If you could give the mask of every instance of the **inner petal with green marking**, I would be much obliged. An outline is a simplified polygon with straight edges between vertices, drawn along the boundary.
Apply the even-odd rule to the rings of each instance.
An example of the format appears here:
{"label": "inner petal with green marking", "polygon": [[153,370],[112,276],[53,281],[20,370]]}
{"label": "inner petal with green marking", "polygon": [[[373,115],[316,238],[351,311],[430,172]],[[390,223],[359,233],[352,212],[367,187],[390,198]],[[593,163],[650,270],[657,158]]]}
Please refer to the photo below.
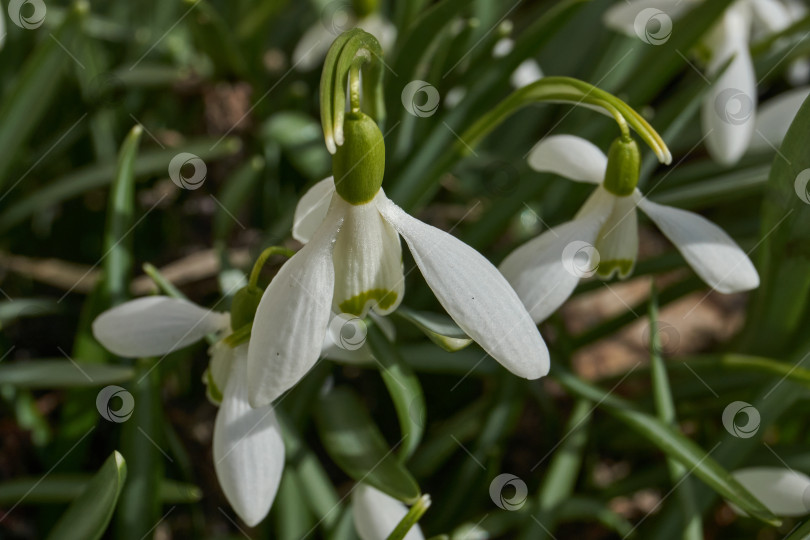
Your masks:
{"label": "inner petal with green marking", "polygon": [[393,312],[401,302],[404,291],[404,282],[401,245],[398,233],[381,217],[373,201],[365,204],[353,205],[341,200],[336,203],[344,205],[345,218],[335,243],[333,255],[335,274],[334,307],[336,311],[364,317],[372,307],[378,313],[384,315]]}
{"label": "inner petal with green marking", "polygon": [[623,279],[630,275],[634,266],[638,249],[638,237],[636,203],[632,195],[617,197],[611,213],[600,231],[594,246],[599,254],[599,264],[597,268],[597,274],[603,278],[609,278],[616,274]]}

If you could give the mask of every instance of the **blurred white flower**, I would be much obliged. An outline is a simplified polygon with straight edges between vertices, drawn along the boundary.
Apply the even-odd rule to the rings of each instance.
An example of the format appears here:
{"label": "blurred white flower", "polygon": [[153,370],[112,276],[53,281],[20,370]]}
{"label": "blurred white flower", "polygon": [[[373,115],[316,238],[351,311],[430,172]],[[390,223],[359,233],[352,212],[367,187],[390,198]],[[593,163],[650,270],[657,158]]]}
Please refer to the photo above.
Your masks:
{"label": "blurred white flower", "polygon": [[359,28],[373,35],[378,41],[383,51],[387,51],[395,44],[397,34],[396,27],[376,12],[359,19],[350,14],[346,13],[347,20],[342,22],[339,29],[329,29],[322,20],[317,22],[305,32],[297,44],[292,55],[293,64],[299,71],[309,71],[319,66],[324,59],[331,45],[340,33],[355,28]]}
{"label": "blurred white flower", "polygon": [[[403,503],[367,484],[359,483],[352,492],[352,510],[356,531],[362,540],[385,540],[409,511]],[[409,530],[404,539],[409,540],[424,540],[423,534],[418,524]]]}
{"label": "blurred white flower", "polygon": [[[783,468],[771,467],[753,467],[733,471],[732,476],[758,499],[774,514],[778,516],[802,516],[810,513],[810,477],[800,472]],[[732,505],[736,512],[745,515],[740,509]]]}
{"label": "blurred white flower", "polygon": [[[779,32],[805,16],[806,8],[796,1],[764,0],[737,0],[726,9],[719,21],[703,39],[710,56],[706,70],[708,76],[715,79],[703,100],[701,118],[708,151],[714,160],[725,165],[735,164],[748,149],[754,134],[757,103],[757,82],[749,47],[752,37],[757,38]],[[695,0],[640,0],[632,2],[619,2],[606,11],[604,18],[605,24],[611,28],[634,36],[645,22],[637,20],[647,10],[659,11],[672,20],[679,18],[695,5]],[[787,77],[795,84],[805,82],[800,79],[808,73],[807,59],[802,59],[793,64]]]}
{"label": "blurred white flower", "polygon": [[597,188],[572,220],[551,229],[513,251],[500,265],[500,269],[515,289],[536,322],[541,322],[558,309],[573,291],[580,279],[596,273],[606,278],[616,273],[621,277],[629,276],[635,263],[638,245],[636,208],[641,208],[678,249],[697,274],[714,289],[724,294],[752,289],[759,285],[759,277],[749,258],[725,232],[698,214],[654,203],[643,197],[638,188],[626,196],[614,195],[602,186],[607,165],[607,157],[600,149],[585,139],[569,135],[557,135],[545,138],[533,149],[528,158],[529,165],[537,171],[554,173],[575,181],[597,184]]}

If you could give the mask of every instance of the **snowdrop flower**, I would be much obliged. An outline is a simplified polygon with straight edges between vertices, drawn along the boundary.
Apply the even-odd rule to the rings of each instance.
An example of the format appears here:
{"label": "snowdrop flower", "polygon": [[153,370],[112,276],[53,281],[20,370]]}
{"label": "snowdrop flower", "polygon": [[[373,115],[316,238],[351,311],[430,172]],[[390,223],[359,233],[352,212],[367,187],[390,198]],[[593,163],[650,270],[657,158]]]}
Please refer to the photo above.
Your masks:
{"label": "snowdrop flower", "polygon": [[[213,433],[213,456],[217,478],[231,506],[246,524],[254,527],[266,516],[276,495],[284,465],[285,454],[279,425],[272,407],[251,408],[247,400],[247,344],[242,344],[234,348],[220,340],[209,348],[211,360],[206,376],[209,397],[219,405]],[[134,358],[162,356],[190,345],[211,333],[223,336],[229,334],[231,319],[228,314],[211,311],[184,300],[159,296],[151,296],[130,301],[106,311],[97,317],[92,326],[96,339],[110,351],[120,356]]]}
{"label": "snowdrop flower", "polygon": [[753,139],[749,148],[751,152],[771,151],[775,148],[779,148],[792,122],[801,106],[810,95],[810,87],[805,86],[781,93],[767,101],[758,111],[755,123],[755,131],[757,135]]}
{"label": "snowdrop flower", "polygon": [[[612,144],[608,157],[592,143],[576,136],[558,135],[545,138],[532,151],[528,159],[530,166],[537,171],[555,173],[575,181],[596,184],[597,188],[572,220],[553,228],[515,250],[501,264],[500,269],[518,293],[536,323],[545,320],[570,296],[580,279],[597,273],[606,279],[617,273],[621,279],[630,275],[636,260],[638,241],[636,208],[640,207],[674,244],[699,276],[714,289],[724,294],[748,290],[759,286],[758,274],[747,256],[725,232],[698,214],[654,203],[643,197],[637,188],[639,158],[636,142],[618,139]],[[586,255],[588,262],[579,260]]]}
{"label": "snowdrop flower", "polygon": [[[709,77],[715,79],[703,100],[701,118],[708,151],[714,160],[726,166],[737,162],[747,150],[754,134],[757,102],[757,80],[749,50],[749,42],[755,33],[773,34],[782,30],[803,17],[801,9],[788,2],[773,0],[737,0],[726,9],[719,21],[704,38],[704,43],[710,54],[706,70]],[[607,11],[604,19],[607,26],[630,35],[646,36],[647,24],[657,21],[661,25],[661,17],[678,18],[695,6],[695,0],[642,0],[630,3],[619,2]],[[807,70],[798,63],[794,73]],[[720,72],[728,62],[728,68]]]}
{"label": "snowdrop flower", "polygon": [[255,406],[267,405],[297,383],[317,361],[331,310],[364,318],[370,310],[384,316],[395,310],[403,299],[404,282],[400,236],[404,238],[418,267],[441,304],[457,324],[489,354],[518,376],[534,380],[548,373],[549,361],[546,345],[514,291],[495,267],[476,251],[449,234],[413,218],[387,198],[381,187],[384,169],[384,146],[381,132],[373,120],[358,111],[347,114],[344,126],[345,141],[332,158],[336,181],[330,177],[316,184],[302,197],[295,211],[293,237],[307,244],[283,265],[263,294],[256,313],[249,345],[248,364],[250,402]]}
{"label": "snowdrop flower", "polygon": [[[802,516],[810,513],[810,477],[800,472],[774,467],[753,467],[733,471],[732,476],[758,499],[775,515],[787,517],[792,516]],[[738,513],[744,514],[740,509],[733,507]]]}
{"label": "snowdrop flower", "polygon": [[296,68],[302,71],[309,71],[320,65],[336,37],[345,31],[355,28],[360,28],[373,35],[379,42],[384,50],[388,50],[395,42],[397,33],[396,27],[376,11],[374,6],[366,6],[369,2],[355,1],[350,4],[339,2],[333,2],[325,8],[319,21],[305,32],[294,49],[292,56],[293,64]]}
{"label": "snowdrop flower", "polygon": [[[352,509],[355,528],[361,540],[385,540],[409,511],[403,503],[367,484],[359,483],[352,492]],[[425,540],[419,525],[414,525],[405,536],[404,540]]]}

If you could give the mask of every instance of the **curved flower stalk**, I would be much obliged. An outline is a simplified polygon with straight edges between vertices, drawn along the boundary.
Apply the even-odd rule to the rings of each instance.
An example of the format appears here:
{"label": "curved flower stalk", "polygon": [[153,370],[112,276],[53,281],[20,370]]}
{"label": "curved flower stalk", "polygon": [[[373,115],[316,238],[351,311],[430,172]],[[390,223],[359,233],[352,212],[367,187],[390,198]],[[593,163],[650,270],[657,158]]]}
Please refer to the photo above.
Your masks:
{"label": "curved flower stalk", "polygon": [[[162,356],[200,341],[207,335],[214,334],[219,338],[208,350],[210,361],[204,376],[209,399],[219,407],[213,433],[213,457],[218,480],[229,502],[241,519],[250,526],[256,525],[267,515],[277,492],[284,464],[285,455],[279,424],[271,406],[251,408],[248,401],[247,358],[248,343],[232,346],[226,338],[231,334],[231,315],[203,308],[185,300],[161,296],[152,296],[133,300],[99,314],[93,324],[93,335],[110,351],[122,357],[135,358]],[[371,358],[370,349],[364,344],[353,351],[339,345],[339,336],[327,331],[323,344],[322,356],[346,361],[362,361]],[[329,328],[339,331],[342,320],[336,320]]]}
{"label": "curved flower stalk", "polygon": [[293,66],[302,71],[309,71],[320,65],[333,42],[341,32],[355,28],[364,30],[375,37],[384,49],[389,49],[396,41],[397,31],[396,27],[377,11],[364,5],[369,3],[362,1],[354,1],[352,6],[339,2],[331,4],[337,8],[332,11],[328,8],[323,12],[321,18],[302,35],[292,54]]}
{"label": "curved flower stalk", "polygon": [[[810,477],[798,471],[775,467],[753,467],[732,471],[732,476],[766,506],[773,514],[784,517],[810,515]],[[740,514],[745,515],[743,511],[732,505],[735,511]]]}
{"label": "curved flower stalk", "polygon": [[[352,511],[356,531],[362,540],[386,540],[400,522],[408,513],[408,508],[400,501],[364,483],[359,483],[352,492]],[[424,540],[424,536],[418,524],[411,528],[405,536],[403,540]]]}
{"label": "curved flower stalk", "polygon": [[558,309],[570,295],[581,278],[597,274],[606,279],[617,273],[620,278],[630,276],[635,263],[638,246],[636,208],[642,209],[679,250],[696,273],[712,288],[724,294],[752,289],[759,285],[758,274],[748,257],[725,232],[698,214],[654,203],[645,198],[635,186],[638,178],[638,158],[627,160],[626,166],[633,169],[616,174],[616,167],[622,169],[620,157],[628,150],[624,141],[618,140],[611,148],[611,159],[589,141],[570,135],[555,135],[542,140],[533,150],[528,159],[530,166],[537,171],[555,173],[572,180],[598,185],[590,197],[572,220],[549,230],[515,250],[500,264],[500,269],[515,289],[529,310],[535,322],[541,322]]}
{"label": "curved flower stalk", "polygon": [[[757,104],[757,80],[749,48],[752,38],[762,34],[771,35],[783,30],[804,17],[807,9],[798,7],[795,3],[776,0],[737,0],[728,7],[719,21],[704,38],[704,44],[709,53],[706,71],[710,78],[716,78],[703,99],[701,115],[702,125],[708,151],[714,160],[727,166],[737,162],[747,150],[755,132],[755,120]],[[608,27],[632,36],[644,31],[648,17],[644,17],[645,9],[662,14],[676,20],[694,6],[696,0],[641,0],[630,3],[620,1],[605,13],[604,21]],[[800,82],[801,74],[807,72],[807,60],[800,60],[792,66],[789,76],[795,84]]]}

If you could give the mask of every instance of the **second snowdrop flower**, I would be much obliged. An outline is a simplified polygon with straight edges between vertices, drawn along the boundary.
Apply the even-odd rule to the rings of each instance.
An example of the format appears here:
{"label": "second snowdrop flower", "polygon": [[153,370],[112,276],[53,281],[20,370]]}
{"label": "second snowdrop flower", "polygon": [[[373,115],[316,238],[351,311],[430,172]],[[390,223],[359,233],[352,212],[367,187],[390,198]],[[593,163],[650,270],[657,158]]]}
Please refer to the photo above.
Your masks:
{"label": "second snowdrop flower", "polygon": [[266,406],[298,382],[317,361],[332,310],[363,318],[372,310],[381,315],[393,312],[403,299],[404,285],[400,236],[404,237],[416,263],[436,297],[455,322],[489,354],[518,376],[534,379],[547,374],[549,367],[548,349],[519,298],[497,269],[475,250],[449,234],[413,218],[386,197],[382,189],[385,153],[382,134],[372,119],[356,110],[346,115],[343,144],[338,147],[333,159],[334,178],[324,179],[303,196],[296,210],[293,237],[307,244],[284,265],[262,295],[253,323],[248,354],[250,400],[253,406]]}
{"label": "second snowdrop flower", "polygon": [[[758,274],[747,256],[725,232],[698,214],[654,203],[645,198],[637,188],[639,162],[638,149],[634,141],[626,137],[618,139],[612,145],[608,156],[587,140],[569,134],[546,137],[533,150],[528,159],[530,166],[538,171],[555,173],[576,181],[596,184],[597,188],[572,220],[553,228],[515,250],[501,264],[500,269],[518,293],[535,321],[539,323],[557,310],[573,291],[580,279],[595,273],[606,279],[617,273],[620,278],[629,277],[635,263],[638,245],[636,208],[641,208],[675,245],[698,275],[714,289],[724,294],[752,289],[759,285]],[[579,261],[584,255],[589,261]]]}

